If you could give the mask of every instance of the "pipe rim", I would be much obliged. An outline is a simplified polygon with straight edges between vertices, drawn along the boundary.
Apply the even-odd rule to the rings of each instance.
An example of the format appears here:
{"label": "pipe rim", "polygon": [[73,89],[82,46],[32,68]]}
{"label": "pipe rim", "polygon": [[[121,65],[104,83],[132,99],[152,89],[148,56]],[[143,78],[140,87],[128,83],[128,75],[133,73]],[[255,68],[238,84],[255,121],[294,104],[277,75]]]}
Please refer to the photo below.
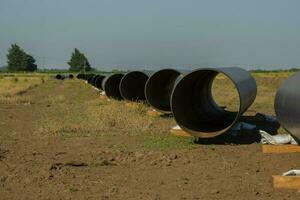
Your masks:
{"label": "pipe rim", "polygon": [[[104,91],[107,96],[108,97],[119,100],[122,100],[123,98],[120,93],[119,89],[119,85],[122,78],[123,78],[124,74],[120,73],[115,73],[117,74],[113,74],[106,76],[102,82],[102,86]],[[107,87],[107,83],[108,83],[114,79],[112,78],[116,78],[119,79],[117,87],[118,94],[117,95],[113,94],[109,91]]]}
{"label": "pipe rim", "polygon": [[[144,91],[146,83],[149,78],[149,75],[142,71],[132,71],[127,73],[122,77],[122,78],[120,82],[119,87],[120,93],[123,99],[130,101],[145,101],[146,99]],[[132,94],[125,93],[125,84],[136,84],[134,81],[130,80],[131,76],[136,75],[134,74],[138,74],[143,76],[146,80],[142,87],[142,96],[139,96]]]}
{"label": "pipe rim", "polygon": [[[217,136],[222,134],[226,132],[231,128],[233,127],[240,117],[251,105],[254,101],[254,99],[250,105],[245,107],[245,109],[242,108],[242,97],[240,87],[239,89],[238,84],[230,75],[230,74],[223,70],[221,70],[225,68],[202,68],[200,69],[196,69],[182,77],[175,85],[173,89],[170,101],[171,109],[173,113],[175,121],[182,129],[183,130],[189,133],[194,136],[204,138],[209,138]],[[230,124],[230,125],[218,131],[210,132],[204,132],[192,130],[191,128],[187,127],[179,122],[176,116],[176,110],[174,107],[174,102],[173,104],[174,99],[174,95],[177,91],[176,90],[178,89],[178,85],[183,84],[181,83],[190,77],[193,73],[201,72],[202,70],[203,72],[208,71],[214,72],[216,73],[215,77],[211,80],[213,82],[218,74],[222,74],[226,76],[231,82],[234,85],[239,97],[239,106],[234,118]],[[251,76],[254,81],[255,82],[254,78],[249,74],[249,76]],[[257,93],[257,89],[256,92],[254,93]]]}
{"label": "pipe rim", "polygon": [[154,80],[152,80],[158,77],[160,73],[169,72],[171,72],[178,75],[177,77],[178,79],[181,75],[182,77],[182,73],[178,70],[170,68],[166,68],[157,71],[150,76],[147,81],[145,85],[145,92],[144,90],[146,100],[148,104],[152,106],[155,110],[159,111],[159,112],[168,114],[172,113],[171,108],[170,100],[172,95],[172,92],[176,84],[176,79],[174,82],[173,88],[170,95],[169,104],[170,109],[165,109],[158,105],[159,104],[154,103],[150,97],[151,93],[149,90],[150,86],[150,84],[153,84]]}

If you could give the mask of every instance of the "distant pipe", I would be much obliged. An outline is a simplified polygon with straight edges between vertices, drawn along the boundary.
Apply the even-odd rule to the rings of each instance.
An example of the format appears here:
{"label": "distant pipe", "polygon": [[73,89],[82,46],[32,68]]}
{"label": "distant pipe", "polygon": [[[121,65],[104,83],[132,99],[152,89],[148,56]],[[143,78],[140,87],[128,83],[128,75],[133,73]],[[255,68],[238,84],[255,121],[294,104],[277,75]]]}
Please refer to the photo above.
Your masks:
{"label": "distant pipe", "polygon": [[101,75],[96,74],[98,75],[94,75],[91,80],[90,83],[91,85],[95,86],[96,82],[96,79]]}
{"label": "distant pipe", "polygon": [[74,77],[74,75],[73,74],[69,74],[68,78],[69,76],[69,79],[73,79]]}
{"label": "distant pipe", "polygon": [[275,99],[275,103],[274,105],[277,118],[280,123],[285,129],[299,140],[300,140],[300,87],[299,89],[300,83],[300,71],[287,79],[281,86],[277,92]]}
{"label": "distant pipe", "polygon": [[145,86],[148,79],[153,72],[151,71],[131,71],[124,75],[120,83],[120,92],[122,97],[127,100],[132,101],[142,101],[146,100],[145,93]]}
{"label": "distant pipe", "polygon": [[85,75],[81,73],[79,75],[78,73],[76,77],[78,78],[76,79],[82,79],[82,81],[85,77]]}
{"label": "distant pipe", "polygon": [[[222,134],[229,130],[238,120],[240,117],[254,101],[256,97],[257,91],[256,83],[253,77],[246,71],[240,68],[212,68],[200,69],[190,72],[178,81],[175,86],[171,96],[171,108],[175,119],[178,125],[185,131],[191,134],[191,135],[203,138],[211,138]],[[214,78],[220,73],[228,77],[235,86],[239,96],[239,109],[234,112],[227,111],[217,105],[212,96],[212,85]]]}
{"label": "distant pipe", "polygon": [[65,76],[61,74],[58,74],[54,77],[59,80],[64,80],[65,78]]}
{"label": "distant pipe", "polygon": [[102,83],[105,77],[106,76],[100,75],[98,75],[98,76],[95,80],[94,86],[99,89],[102,90],[103,90]]}
{"label": "distant pipe", "polygon": [[113,98],[118,100],[122,100],[124,98],[121,95],[119,88],[119,86],[120,82],[124,75],[125,74],[115,73],[117,74],[112,74],[108,76],[106,76],[102,82],[102,87],[105,92],[105,93],[108,97]]}
{"label": "distant pipe", "polygon": [[91,84],[95,75],[96,74],[88,74],[86,77],[87,82],[90,84]]}
{"label": "distant pipe", "polygon": [[157,71],[149,77],[149,78],[146,83],[145,88],[145,96],[147,101],[152,107],[158,111],[165,113],[171,113],[171,109],[170,102],[171,96],[176,80],[183,77],[183,74],[189,73],[187,72],[180,71],[173,69],[163,69],[158,71]]}

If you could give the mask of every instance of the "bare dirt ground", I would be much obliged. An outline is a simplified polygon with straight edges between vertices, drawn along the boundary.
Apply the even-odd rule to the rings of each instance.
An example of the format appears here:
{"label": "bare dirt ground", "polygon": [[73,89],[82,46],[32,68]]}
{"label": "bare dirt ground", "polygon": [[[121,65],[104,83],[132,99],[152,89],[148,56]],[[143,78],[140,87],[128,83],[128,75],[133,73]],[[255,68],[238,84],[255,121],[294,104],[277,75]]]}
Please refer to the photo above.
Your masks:
{"label": "bare dirt ground", "polygon": [[[294,191],[273,189],[271,176],[282,173],[292,168],[300,167],[300,154],[267,155],[261,154],[261,145],[257,143],[240,145],[233,144],[211,145],[194,144],[191,138],[180,138],[169,135],[168,129],[175,124],[172,118],[167,116],[150,117],[145,114],[149,108],[142,104],[128,105],[124,102],[108,101],[99,95],[96,90],[80,81],[74,80],[61,81],[49,80],[17,95],[30,102],[16,101],[0,103],[0,199],[147,199],[151,200],[168,199],[220,199],[224,200],[239,199],[268,199],[272,200],[299,199],[300,195]],[[260,109],[264,113],[273,114],[272,105],[276,88],[285,77],[257,77],[260,96],[249,112]],[[264,106],[267,101],[268,105]]]}

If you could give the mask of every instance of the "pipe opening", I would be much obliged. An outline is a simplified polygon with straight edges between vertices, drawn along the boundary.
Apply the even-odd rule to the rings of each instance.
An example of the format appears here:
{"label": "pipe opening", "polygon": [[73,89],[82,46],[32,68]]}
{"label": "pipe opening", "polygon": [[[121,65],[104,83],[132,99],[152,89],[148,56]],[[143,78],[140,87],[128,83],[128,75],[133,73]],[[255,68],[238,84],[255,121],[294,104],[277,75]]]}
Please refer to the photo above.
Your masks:
{"label": "pipe opening", "polygon": [[93,79],[95,75],[93,74],[91,74],[87,76],[87,79],[86,79],[89,84],[92,84]]}
{"label": "pipe opening", "polygon": [[[238,91],[233,92],[228,90],[230,88],[226,84],[231,81],[231,87],[235,86],[229,78],[223,75],[217,77],[219,72],[212,70],[198,70],[187,75],[180,80],[173,92],[172,97],[172,110],[178,124],[184,129],[196,136],[203,137],[213,137],[221,134],[228,130],[236,121],[238,119],[240,110],[240,100]],[[235,103],[230,102],[231,98],[238,101]]]}
{"label": "pipe opening", "polygon": [[137,71],[133,71],[126,74],[122,79],[120,85],[120,91],[123,98],[127,100],[134,101],[142,101],[146,100],[145,93],[144,94],[145,85],[148,79],[148,77],[145,73]]}
{"label": "pipe opening", "polygon": [[83,74],[77,74],[76,78],[77,76],[77,79],[84,79],[85,75]]}
{"label": "pipe opening", "polygon": [[95,87],[99,89],[103,90],[102,85],[103,79],[104,81],[105,76],[99,75],[98,76],[95,81]]}
{"label": "pipe opening", "polygon": [[212,97],[215,102],[218,106],[226,111],[231,112],[238,112],[240,103],[239,96],[237,89],[233,83],[228,77],[223,74],[219,73],[215,78],[213,81],[212,86],[211,93],[212,91]]}
{"label": "pipe opening", "polygon": [[120,92],[119,87],[120,82],[124,75],[122,74],[114,74],[107,77],[103,80],[102,86],[107,96],[118,100],[122,100],[123,99]]}
{"label": "pipe opening", "polygon": [[147,101],[152,107],[161,112],[170,113],[171,111],[171,107],[170,102],[171,96],[175,83],[175,82],[179,77],[181,74],[177,70],[169,69],[163,69],[153,74],[148,80],[146,84],[145,90],[145,94]]}
{"label": "pipe opening", "polygon": [[100,78],[100,75],[96,75],[92,77],[91,81],[91,85],[94,86],[96,85],[96,80],[99,76]]}
{"label": "pipe opening", "polygon": [[64,75],[58,74],[54,77],[59,80],[63,80],[65,78]]}

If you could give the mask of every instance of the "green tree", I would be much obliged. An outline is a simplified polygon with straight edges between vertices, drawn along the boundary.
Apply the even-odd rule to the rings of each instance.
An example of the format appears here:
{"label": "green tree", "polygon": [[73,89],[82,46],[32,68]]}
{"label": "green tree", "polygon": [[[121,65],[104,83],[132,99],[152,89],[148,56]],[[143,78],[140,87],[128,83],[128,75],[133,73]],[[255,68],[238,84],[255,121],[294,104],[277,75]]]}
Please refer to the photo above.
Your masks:
{"label": "green tree", "polygon": [[28,54],[16,44],[12,44],[10,49],[8,50],[7,59],[7,66],[9,71],[34,71],[37,69],[37,65],[35,64],[35,60],[32,56]]}
{"label": "green tree", "polygon": [[92,70],[92,69],[88,60],[83,53],[82,53],[76,48],[75,48],[73,53],[72,53],[70,61],[68,63],[69,67],[70,66],[69,70],[72,71],[77,71],[75,72],[84,71],[88,71]]}

